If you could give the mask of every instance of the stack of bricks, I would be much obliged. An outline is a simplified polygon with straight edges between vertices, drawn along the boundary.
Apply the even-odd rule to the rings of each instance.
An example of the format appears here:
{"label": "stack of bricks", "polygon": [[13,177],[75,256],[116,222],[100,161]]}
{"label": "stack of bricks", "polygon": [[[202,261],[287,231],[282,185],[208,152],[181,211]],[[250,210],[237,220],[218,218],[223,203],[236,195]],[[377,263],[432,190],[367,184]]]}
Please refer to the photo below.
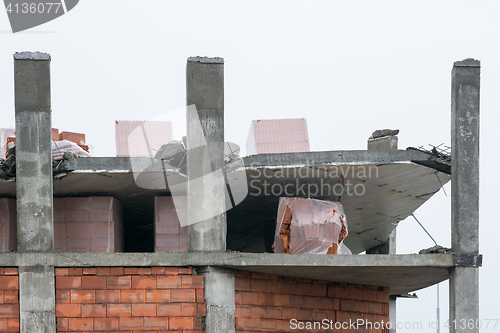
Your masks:
{"label": "stack of bricks", "polygon": [[54,252],[102,252],[107,253],[122,252],[124,247],[123,240],[123,211],[122,204],[118,200],[111,197],[76,197],[72,198],[54,198]]}
{"label": "stack of bricks", "polygon": [[162,196],[157,196],[155,199],[155,252],[188,252],[187,231],[187,227],[181,227],[177,213],[178,211],[185,214],[185,210],[180,208],[176,210],[172,197]]}
{"label": "stack of bricks", "polygon": [[[280,332],[292,332],[291,320],[295,319],[300,322],[320,322],[325,319],[330,321],[342,323],[361,319],[374,323],[389,322],[389,289],[382,287],[334,283],[321,281],[239,271],[235,271],[236,332],[259,332],[263,331]],[[388,332],[388,329],[372,330],[367,329],[366,332]],[[348,332],[340,330],[328,330],[328,332]]]}
{"label": "stack of bricks", "polygon": [[17,222],[16,203],[15,199],[4,198],[0,198],[0,251],[2,252],[17,251]]}
{"label": "stack of bricks", "polygon": [[19,311],[19,286],[18,267],[2,267],[0,270],[0,332],[20,332]]}
{"label": "stack of bricks", "polygon": [[56,268],[56,316],[58,332],[75,331],[129,331],[140,332],[144,331],[153,332],[161,331],[184,332],[202,332],[202,317],[206,316],[206,305],[204,301],[203,276],[196,274],[195,270],[190,267],[105,267],[87,268]]}

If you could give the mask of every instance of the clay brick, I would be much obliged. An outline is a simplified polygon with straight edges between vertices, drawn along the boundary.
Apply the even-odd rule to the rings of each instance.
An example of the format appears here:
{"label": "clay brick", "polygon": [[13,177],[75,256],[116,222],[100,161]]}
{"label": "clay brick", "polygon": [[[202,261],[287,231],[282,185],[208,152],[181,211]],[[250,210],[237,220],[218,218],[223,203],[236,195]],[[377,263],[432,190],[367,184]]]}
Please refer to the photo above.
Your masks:
{"label": "clay brick", "polygon": [[325,319],[328,319],[328,311],[326,310],[313,310],[313,317],[314,321],[318,321],[320,322]]}
{"label": "clay brick", "polygon": [[384,288],[382,287],[377,290],[377,302],[388,303],[389,301],[389,288]]}
{"label": "clay brick", "polygon": [[106,305],[104,304],[83,304],[82,307],[82,317],[106,317]]}
{"label": "clay brick", "polygon": [[197,303],[198,316],[206,316],[206,304],[204,303]]}
{"label": "clay brick", "polygon": [[251,317],[254,318],[266,318],[267,316],[267,307],[265,306],[251,306]]}
{"label": "clay brick", "polygon": [[84,269],[75,267],[71,267],[69,268],[68,269],[68,275],[73,276],[81,276]]}
{"label": "clay brick", "polygon": [[56,328],[58,332],[61,331],[67,331],[69,328],[69,319],[67,318],[56,318]]}
{"label": "clay brick", "polygon": [[8,290],[19,289],[18,278],[18,276],[0,276],[0,290]]}
{"label": "clay brick", "polygon": [[138,267],[138,274],[143,275],[150,275],[152,274],[152,270],[151,267]]}
{"label": "clay brick", "polygon": [[119,276],[124,275],[124,267],[111,267],[110,270],[110,275]]}
{"label": "clay brick", "polygon": [[88,332],[93,331],[93,319],[91,318],[70,318],[69,321],[69,330],[72,331],[86,331]]}
{"label": "clay brick", "polygon": [[8,304],[18,304],[19,302],[19,297],[18,299],[19,293],[19,291],[17,290],[5,290],[4,292],[3,299],[3,303]]}
{"label": "clay brick", "polygon": [[[234,303],[237,304],[243,304],[242,301],[241,295],[241,291],[236,290],[234,293]],[[198,303],[198,294],[196,294],[196,300]],[[274,303],[274,298],[273,301]]]}
{"label": "clay brick", "polygon": [[181,288],[182,282],[182,277],[178,276],[158,276],[156,277],[157,281],[157,288],[160,289],[174,289]]}
{"label": "clay brick", "polygon": [[111,267],[97,267],[96,270],[96,275],[106,275],[104,276],[112,275],[111,272]]}
{"label": "clay brick", "polygon": [[274,306],[274,294],[272,293],[258,293],[258,303],[259,305],[263,305]]}
{"label": "clay brick", "polygon": [[203,288],[204,281],[204,277],[201,275],[185,275],[181,277],[182,281],[182,288],[186,288],[193,289]]}
{"label": "clay brick", "polygon": [[5,267],[4,274],[7,275],[18,275],[18,268],[16,267]]}
{"label": "clay brick", "polygon": [[138,268],[136,267],[125,267],[124,270],[124,274],[127,275],[137,275],[138,273]]}
{"label": "clay brick", "polygon": [[55,275],[58,276],[63,276],[68,275],[68,268],[55,268]]}
{"label": "clay brick", "polygon": [[135,289],[156,289],[156,277],[152,276],[132,276],[132,288]]}
{"label": "clay brick", "polygon": [[377,300],[377,291],[373,289],[370,289],[366,288],[362,291],[364,291],[364,300],[374,302]]}
{"label": "clay brick", "polygon": [[334,306],[333,310],[340,310],[340,299],[336,298],[334,300]]}
{"label": "clay brick", "polygon": [[243,330],[259,330],[260,328],[260,324],[261,320],[260,319],[248,318],[242,318],[243,320]]}
{"label": "clay brick", "polygon": [[106,276],[95,276],[91,275],[87,276],[83,275],[81,279],[81,289],[100,290],[106,289]]}
{"label": "clay brick", "polygon": [[345,286],[334,286],[333,296],[332,294],[331,296],[329,292],[329,297],[333,297],[337,298],[348,299],[350,298],[350,288]]}
{"label": "clay brick", "polygon": [[312,309],[300,308],[298,310],[298,318],[296,319],[303,320],[311,320],[311,319],[313,316],[313,311]]}
{"label": "clay brick", "polygon": [[266,292],[267,288],[267,281],[263,280],[256,279],[252,279],[251,282],[251,291],[256,292]]}
{"label": "clay brick", "polygon": [[7,319],[7,332],[20,332],[20,321],[17,317],[16,319]]}
{"label": "clay brick", "polygon": [[312,295],[312,285],[310,284],[305,283],[302,283],[298,284],[298,293],[302,295]]}
{"label": "clay brick", "polygon": [[131,315],[131,304],[123,303],[121,304],[107,304],[107,317],[130,317]]}
{"label": "clay brick", "polygon": [[275,294],[275,306],[290,306],[290,295],[286,294]]}
{"label": "clay brick", "polygon": [[81,289],[81,277],[77,276],[57,276],[56,275],[55,280],[56,289]]}
{"label": "clay brick", "polygon": [[82,274],[85,275],[96,275],[97,273],[97,268],[95,267],[84,267],[82,271]]}
{"label": "clay brick", "polygon": [[76,318],[81,317],[82,304],[56,304],[56,317],[69,317]]}
{"label": "clay brick", "polygon": [[305,305],[305,296],[297,295],[290,295],[290,305],[294,307],[304,307]]}
{"label": "clay brick", "polygon": [[165,272],[164,267],[154,266],[156,267],[151,267],[151,274],[156,275],[161,275],[165,274]]}
{"label": "clay brick", "polygon": [[108,276],[107,279],[107,289],[130,289],[131,287],[131,277],[129,276]]}
{"label": "clay brick", "polygon": [[195,302],[195,290],[193,289],[173,289],[175,290],[171,290],[171,302]]}
{"label": "clay brick", "polygon": [[358,288],[352,288],[352,287],[350,288],[349,297],[350,299],[359,300],[363,300],[364,298],[364,289]]}
{"label": "clay brick", "polygon": [[247,318],[251,317],[251,311],[250,306],[242,305],[237,305],[235,309],[235,317],[239,318],[239,317],[243,318]]}
{"label": "clay brick", "polygon": [[136,304],[132,304],[132,316],[146,316],[153,317],[157,315],[156,308],[156,304],[138,303],[134,303]]}
{"label": "clay brick", "polygon": [[326,297],[327,295],[327,286],[323,284],[315,283],[313,283],[312,286],[312,294],[313,296]]}
{"label": "clay brick", "polygon": [[165,330],[169,327],[168,324],[168,317],[145,317],[144,320],[144,330]]}
{"label": "clay brick", "polygon": [[119,320],[119,325],[121,330],[142,330],[143,328],[143,317],[120,317]]}
{"label": "clay brick", "polygon": [[276,332],[290,332],[291,330],[290,321],[288,320],[276,320]]}
{"label": "clay brick", "polygon": [[5,332],[7,331],[8,319],[0,319],[0,332]]}
{"label": "clay brick", "polygon": [[276,331],[276,320],[270,319],[262,319],[260,325],[261,323],[261,329],[265,331]]}
{"label": "clay brick", "polygon": [[170,290],[146,290],[145,294],[145,298],[147,303],[159,303],[170,302]]}
{"label": "clay brick", "polygon": [[[204,289],[196,289],[196,302],[204,302]],[[240,295],[241,297],[241,294]]]}
{"label": "clay brick", "polygon": [[157,307],[158,316],[168,316],[166,317],[182,316],[182,303],[165,303],[161,304],[158,304]]}
{"label": "clay brick", "polygon": [[141,303],[145,301],[145,290],[121,290],[120,301],[122,303]]}
{"label": "clay brick", "polygon": [[118,318],[94,318],[94,331],[110,331],[117,330],[119,329]]}
{"label": "clay brick", "polygon": [[296,283],[295,282],[285,281],[284,280],[283,287],[283,293],[292,294],[297,294],[298,292],[298,287]]}
{"label": "clay brick", "polygon": [[95,291],[91,290],[71,290],[71,303],[94,303],[95,301]]}
{"label": "clay brick", "polygon": [[118,303],[120,300],[120,291],[118,290],[97,290],[96,293],[96,303]]}
{"label": "clay brick", "polygon": [[170,317],[169,324],[169,330],[192,330],[194,326],[193,323],[193,318],[191,317]]}
{"label": "clay brick", "polygon": [[286,319],[293,319],[298,317],[298,308],[296,308],[282,307],[283,314],[283,318]]}
{"label": "clay brick", "polygon": [[243,331],[245,328],[245,319],[247,318],[242,318],[236,317],[235,320],[235,324],[236,332],[243,332]]}
{"label": "clay brick", "polygon": [[164,274],[167,275],[178,275],[179,273],[179,268],[177,267],[164,267]]}
{"label": "clay brick", "polygon": [[249,278],[235,277],[235,290],[246,291],[251,291],[251,279]]}
{"label": "clay brick", "polygon": [[248,292],[246,291],[242,291],[241,294],[242,299],[241,304],[252,305],[258,305],[259,303],[259,293]]}
{"label": "clay brick", "polygon": [[191,275],[192,273],[192,267],[179,267],[178,270],[178,274],[181,275]]}
{"label": "clay brick", "polygon": [[252,277],[252,272],[244,271],[235,270],[234,273],[235,277]]}
{"label": "clay brick", "polygon": [[281,307],[268,307],[267,310],[267,318],[274,319],[282,319],[283,317],[283,312]]}
{"label": "clay brick", "polygon": [[11,318],[18,317],[19,315],[19,305],[15,304],[1,304],[0,307],[0,318]]}
{"label": "clay brick", "polygon": [[267,292],[278,293],[282,293],[283,291],[283,289],[284,281],[276,281],[268,280],[267,283]]}

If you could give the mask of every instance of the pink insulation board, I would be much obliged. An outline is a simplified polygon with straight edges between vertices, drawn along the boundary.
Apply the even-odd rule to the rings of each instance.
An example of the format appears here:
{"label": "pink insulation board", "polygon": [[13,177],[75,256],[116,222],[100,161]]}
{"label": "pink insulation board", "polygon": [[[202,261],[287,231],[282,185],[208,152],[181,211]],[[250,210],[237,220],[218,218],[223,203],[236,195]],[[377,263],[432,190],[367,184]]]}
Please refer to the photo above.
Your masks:
{"label": "pink insulation board", "polygon": [[175,200],[178,205],[176,210],[172,197],[164,196],[157,196],[155,199],[155,252],[188,252],[187,235],[187,227],[181,227],[177,213],[187,214],[186,207],[179,207],[179,202],[184,202],[181,200]]}
{"label": "pink insulation board", "polygon": [[123,208],[121,202],[112,197],[73,197],[69,198],[54,198],[54,252],[102,252],[107,253],[122,252],[124,248],[123,237],[124,237],[123,226]]}
{"label": "pink insulation board", "polygon": [[121,120],[115,122],[116,153],[118,157],[154,157],[161,146],[173,140],[173,131],[171,121],[125,121]]}
{"label": "pink insulation board", "polygon": [[310,151],[309,140],[308,136],[307,123],[305,118],[297,119],[280,119],[258,120],[253,120],[250,130],[246,145],[247,155],[269,153],[307,152]]}
{"label": "pink insulation board", "polygon": [[4,198],[0,198],[0,252],[17,251],[17,222],[16,203],[16,199]]}

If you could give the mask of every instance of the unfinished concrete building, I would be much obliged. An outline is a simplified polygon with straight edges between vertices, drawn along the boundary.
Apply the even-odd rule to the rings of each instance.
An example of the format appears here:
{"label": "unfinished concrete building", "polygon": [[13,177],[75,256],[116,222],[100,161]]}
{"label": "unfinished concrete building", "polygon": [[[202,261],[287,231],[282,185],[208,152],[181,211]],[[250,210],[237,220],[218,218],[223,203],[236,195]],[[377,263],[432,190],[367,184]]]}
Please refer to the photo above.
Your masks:
{"label": "unfinished concrete building", "polygon": [[[370,138],[367,150],[311,152],[262,153],[227,162],[224,155],[224,63],[222,58],[193,57],[187,60],[187,105],[196,107],[187,109],[186,168],[187,183],[178,203],[173,195],[177,170],[166,168],[162,159],[139,157],[92,157],[65,159],[53,164],[51,154],[50,55],[37,52],[23,52],[14,54],[15,83],[16,144],[10,159],[2,161],[0,189],[0,220],[3,230],[0,276],[0,331],[17,332],[95,331],[256,332],[326,331],[331,332],[387,332],[396,330],[385,323],[395,321],[395,297],[450,279],[450,319],[479,319],[478,272],[482,257],[478,254],[479,61],[468,59],[455,63],[452,72],[451,157],[416,149],[398,150],[396,133],[383,133]],[[289,254],[272,253],[279,197],[304,197],[341,202],[347,217],[349,233],[344,242],[353,255]],[[450,180],[452,187],[452,253],[395,255],[395,228]],[[352,194],[333,190],[338,184],[351,186]],[[231,182],[244,174],[244,190]],[[478,328],[462,330],[457,325],[450,332],[478,332]],[[160,188],[141,186],[141,182],[163,184]],[[185,203],[185,216],[180,216],[178,206]],[[243,200],[233,200],[244,191]]]}

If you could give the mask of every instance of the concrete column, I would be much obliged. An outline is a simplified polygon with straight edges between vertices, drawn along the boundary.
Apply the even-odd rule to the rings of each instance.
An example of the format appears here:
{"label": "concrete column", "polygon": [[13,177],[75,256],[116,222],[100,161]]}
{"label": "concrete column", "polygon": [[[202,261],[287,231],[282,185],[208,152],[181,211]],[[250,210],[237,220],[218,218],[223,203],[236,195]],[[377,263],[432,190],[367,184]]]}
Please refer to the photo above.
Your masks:
{"label": "concrete column", "polygon": [[[31,252],[46,253],[53,252],[54,235],[53,228],[53,199],[51,141],[51,109],[50,86],[50,56],[44,53],[36,52],[23,52],[14,54],[15,87],[16,149],[17,240],[18,252]],[[54,266],[30,266],[19,265],[19,276],[20,328],[22,332],[56,332]]]}
{"label": "concrete column", "polygon": [[[451,230],[452,250],[457,253],[464,254],[479,254],[479,121],[480,87],[480,62],[473,59],[467,59],[455,62],[452,72],[451,127],[452,154],[451,183]],[[473,322],[473,327],[479,317],[479,274],[478,267],[456,267],[450,270],[449,290],[450,304],[450,332],[480,332],[477,328],[460,329],[460,321]]]}
{"label": "concrete column", "polygon": [[50,55],[38,52],[23,52],[14,54],[15,86],[16,154],[17,227],[17,243],[19,252],[53,252],[53,211],[52,204],[53,198],[51,144],[51,109],[50,86]]}
{"label": "concrete column", "polygon": [[218,267],[208,266],[197,270],[204,276],[204,294],[207,307],[207,312],[205,322],[205,333],[235,333],[235,296],[234,273],[232,270]]}
{"label": "concrete column", "polygon": [[224,252],[226,248],[226,217],[225,212],[226,190],[224,167],[224,87],[223,58],[190,57],[187,63],[186,81],[187,85],[187,174],[188,181],[187,190],[188,252]]}

